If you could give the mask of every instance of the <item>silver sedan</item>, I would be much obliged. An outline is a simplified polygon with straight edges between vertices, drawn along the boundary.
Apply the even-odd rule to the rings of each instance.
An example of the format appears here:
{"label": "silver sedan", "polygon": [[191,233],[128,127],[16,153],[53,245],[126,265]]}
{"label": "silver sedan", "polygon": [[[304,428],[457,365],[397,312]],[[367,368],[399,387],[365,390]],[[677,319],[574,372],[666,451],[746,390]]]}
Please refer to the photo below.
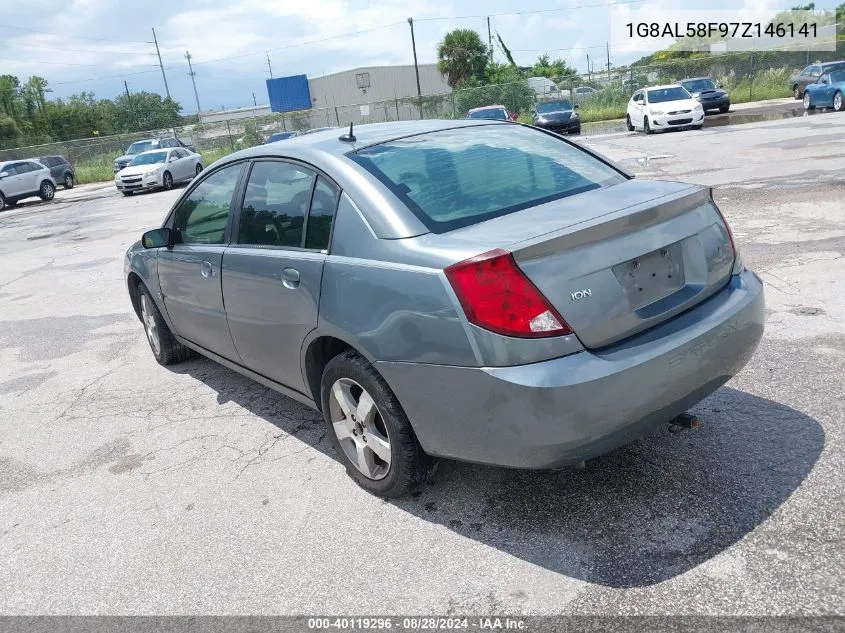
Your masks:
{"label": "silver sedan", "polygon": [[553,133],[513,123],[478,121],[416,121],[319,132],[234,153],[211,166],[176,201],[160,228],[149,231],[126,252],[125,269],[128,292],[157,362],[167,366],[197,352],[321,411],[340,460],[356,483],[379,496],[400,496],[422,480],[436,457],[520,468],[555,468],[605,453],[675,418],[735,375],[747,362],[763,334],[764,304],[762,281],[744,266],[728,225],[706,187],[635,179],[605,159]]}
{"label": "silver sedan", "polygon": [[125,195],[147,190],[158,189],[170,190],[177,183],[190,181],[204,169],[202,156],[185,148],[172,148],[168,149],[150,150],[137,154],[127,166],[116,173],[114,181],[116,188]]}

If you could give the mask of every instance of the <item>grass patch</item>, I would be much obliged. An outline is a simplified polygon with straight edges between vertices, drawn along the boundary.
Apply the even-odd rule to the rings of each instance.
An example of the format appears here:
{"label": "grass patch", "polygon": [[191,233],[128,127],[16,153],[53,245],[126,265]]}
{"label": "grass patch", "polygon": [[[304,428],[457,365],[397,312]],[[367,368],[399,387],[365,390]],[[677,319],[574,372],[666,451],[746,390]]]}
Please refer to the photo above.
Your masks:
{"label": "grass patch", "polygon": [[207,167],[221,158],[231,153],[230,148],[209,148],[199,152],[203,158],[204,164]]}
{"label": "grass patch", "polygon": [[790,83],[792,72],[787,69],[776,69],[759,73],[751,81],[746,80],[725,84],[733,103],[743,103],[755,101],[788,97],[792,95]]}
{"label": "grass patch", "polygon": [[76,176],[76,180],[78,184],[83,184],[109,181],[114,179],[114,173],[113,169],[114,157],[110,155],[101,155],[92,158],[76,162],[74,165]]}

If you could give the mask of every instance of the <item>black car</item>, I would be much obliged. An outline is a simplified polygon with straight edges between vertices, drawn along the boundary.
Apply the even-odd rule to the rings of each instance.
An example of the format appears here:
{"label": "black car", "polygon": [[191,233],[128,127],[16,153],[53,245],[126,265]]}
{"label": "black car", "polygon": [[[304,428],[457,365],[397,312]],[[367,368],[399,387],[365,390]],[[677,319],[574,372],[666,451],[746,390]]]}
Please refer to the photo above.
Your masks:
{"label": "black car", "polygon": [[41,164],[50,169],[51,175],[57,184],[61,184],[66,189],[72,189],[75,183],[75,171],[73,165],[66,159],[62,156],[58,155],[44,156],[37,159]]}
{"label": "black car", "polygon": [[559,133],[580,134],[581,130],[580,116],[576,110],[579,105],[573,105],[569,100],[551,100],[538,103],[533,113],[533,125]]}
{"label": "black car", "polygon": [[265,142],[267,144],[289,139],[294,137],[298,135],[298,132],[294,131],[287,131],[285,132],[278,132],[273,134],[269,136]]}
{"label": "black car", "polygon": [[790,78],[790,85],[794,98],[798,100],[803,98],[804,91],[809,84],[816,83],[820,76],[835,70],[840,70],[845,69],[845,61],[832,61],[834,62],[817,63],[808,66],[801,71]]}
{"label": "black car", "polygon": [[684,79],[677,83],[683,87],[701,104],[704,111],[717,110],[723,114],[729,111],[731,103],[729,94],[720,86],[718,86],[710,77],[700,77]]}

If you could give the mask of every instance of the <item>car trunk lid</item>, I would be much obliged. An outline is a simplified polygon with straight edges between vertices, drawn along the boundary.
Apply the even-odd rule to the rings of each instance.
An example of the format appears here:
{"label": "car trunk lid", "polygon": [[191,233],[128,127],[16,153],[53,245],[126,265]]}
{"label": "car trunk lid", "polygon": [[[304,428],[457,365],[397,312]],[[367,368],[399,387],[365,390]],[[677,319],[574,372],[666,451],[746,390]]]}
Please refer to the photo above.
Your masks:
{"label": "car trunk lid", "polygon": [[654,326],[695,305],[723,287],[730,277],[735,256],[728,232],[707,188],[680,183],[631,180],[617,185],[588,192],[501,217],[454,232],[460,242],[475,241],[502,244],[501,236],[508,236],[506,248],[512,252],[518,266],[565,319],[587,348],[604,347]]}

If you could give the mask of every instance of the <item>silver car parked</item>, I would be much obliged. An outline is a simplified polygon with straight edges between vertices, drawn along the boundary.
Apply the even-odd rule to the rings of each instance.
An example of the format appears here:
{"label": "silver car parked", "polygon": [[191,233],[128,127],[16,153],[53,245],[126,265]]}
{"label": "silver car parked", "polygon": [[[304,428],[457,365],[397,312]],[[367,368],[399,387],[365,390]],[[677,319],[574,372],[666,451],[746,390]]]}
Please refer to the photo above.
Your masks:
{"label": "silver car parked", "polygon": [[161,228],[149,231],[126,254],[125,269],[129,294],[159,364],[183,360],[192,349],[320,411],[347,472],[364,488],[384,497],[402,494],[423,478],[434,456],[517,468],[554,468],[607,452],[673,419],[730,379],[746,364],[763,334],[764,302],[761,280],[743,266],[728,227],[707,187],[634,179],[608,161],[552,133],[514,123],[475,121],[415,121],[361,126],[349,135],[331,130],[245,150],[218,161],[196,179],[175,204]]}

